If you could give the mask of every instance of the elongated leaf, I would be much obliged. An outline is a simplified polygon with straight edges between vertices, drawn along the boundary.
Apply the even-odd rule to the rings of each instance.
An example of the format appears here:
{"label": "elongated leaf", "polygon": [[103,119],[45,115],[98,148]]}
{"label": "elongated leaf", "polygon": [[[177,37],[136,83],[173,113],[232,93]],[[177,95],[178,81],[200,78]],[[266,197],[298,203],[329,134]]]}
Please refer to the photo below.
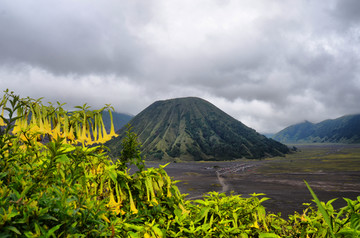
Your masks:
{"label": "elongated leaf", "polygon": [[12,226],[8,226],[4,229],[7,229],[14,232],[15,233],[19,235],[21,235],[21,233],[16,227]]}
{"label": "elongated leaf", "polygon": [[353,201],[352,200],[347,198],[342,198],[347,202],[349,209],[350,207],[353,212],[355,211],[355,209],[353,203]]}
{"label": "elongated leaf", "polygon": [[107,169],[108,174],[112,181],[116,184],[117,182],[117,174],[115,169],[114,171],[115,165],[111,166],[110,165]]}
{"label": "elongated leaf", "polygon": [[360,214],[353,213],[355,214],[352,214],[350,219],[351,223],[351,228],[356,230],[360,230]]}
{"label": "elongated leaf", "polygon": [[55,231],[59,229],[62,224],[60,224],[58,225],[53,227],[47,232],[46,237],[49,237],[54,234]]}
{"label": "elongated leaf", "polygon": [[260,233],[259,238],[278,238],[281,237],[273,233]]}
{"label": "elongated leaf", "polygon": [[317,205],[319,210],[323,216],[326,223],[328,224],[330,231],[332,237],[335,238],[335,236],[333,232],[331,221],[329,216],[325,209],[322,205],[320,201],[307,182],[304,180],[305,183],[307,187],[314,199]]}
{"label": "elongated leaf", "polygon": [[164,236],[162,230],[160,229],[156,226],[155,226],[152,228],[157,237],[163,237]]}

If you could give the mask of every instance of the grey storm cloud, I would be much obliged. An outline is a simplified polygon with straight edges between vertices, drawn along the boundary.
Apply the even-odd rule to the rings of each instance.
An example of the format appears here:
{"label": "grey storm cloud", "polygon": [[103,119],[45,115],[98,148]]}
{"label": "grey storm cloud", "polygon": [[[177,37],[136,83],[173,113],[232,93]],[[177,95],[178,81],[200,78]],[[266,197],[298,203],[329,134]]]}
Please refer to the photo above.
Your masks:
{"label": "grey storm cloud", "polygon": [[127,74],[136,68],[135,58],[141,53],[141,44],[133,37],[126,26],[125,17],[122,13],[123,4],[117,4],[113,1],[98,4],[94,1],[20,1],[3,1],[0,7],[0,26],[1,30],[0,39],[0,62],[4,64],[25,63],[46,69],[52,72],[61,74],[72,73],[86,74],[91,73],[122,73]]}
{"label": "grey storm cloud", "polygon": [[344,24],[343,26],[353,27],[351,26],[356,25],[360,22],[360,17],[359,13],[360,9],[360,2],[356,0],[337,0],[333,12],[334,16],[335,16]]}
{"label": "grey storm cloud", "polygon": [[250,1],[188,0],[167,1],[163,0],[106,1],[84,0],[66,0],[62,1],[48,0],[29,1],[21,0],[4,0],[0,5],[0,82],[2,86],[28,96],[65,101],[72,105],[78,105],[86,102],[97,107],[109,102],[119,111],[136,114],[155,100],[186,96],[198,96],[208,100],[239,120],[261,132],[275,132],[286,126],[304,120],[317,121],[360,112],[357,103],[360,99],[360,16],[360,5],[358,0],[342,0],[320,1],[295,0],[290,2],[271,0]]}

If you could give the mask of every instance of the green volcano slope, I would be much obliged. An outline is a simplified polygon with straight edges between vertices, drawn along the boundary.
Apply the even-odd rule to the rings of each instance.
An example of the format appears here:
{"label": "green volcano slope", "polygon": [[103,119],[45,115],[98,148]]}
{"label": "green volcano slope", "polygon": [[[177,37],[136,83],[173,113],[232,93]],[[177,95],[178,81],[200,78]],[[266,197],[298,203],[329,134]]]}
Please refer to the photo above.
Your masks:
{"label": "green volcano slope", "polygon": [[307,121],[305,122],[290,126],[277,133],[273,138],[278,141],[285,143],[352,143],[360,143],[360,114],[356,114],[354,115],[348,115],[335,119],[331,119],[323,121],[319,123],[314,124]]}
{"label": "green volcano slope", "polygon": [[[180,98],[155,102],[133,118],[130,123],[142,144],[142,152],[148,160],[166,160],[178,158],[182,160],[231,160],[241,158],[257,159],[270,156],[279,156],[289,152],[288,147],[271,139],[267,138],[233,118],[210,103],[200,98],[189,97],[187,98]],[[126,133],[126,127],[116,132],[120,135],[108,142],[107,146],[111,149],[114,156],[118,156],[121,150],[121,142]]]}

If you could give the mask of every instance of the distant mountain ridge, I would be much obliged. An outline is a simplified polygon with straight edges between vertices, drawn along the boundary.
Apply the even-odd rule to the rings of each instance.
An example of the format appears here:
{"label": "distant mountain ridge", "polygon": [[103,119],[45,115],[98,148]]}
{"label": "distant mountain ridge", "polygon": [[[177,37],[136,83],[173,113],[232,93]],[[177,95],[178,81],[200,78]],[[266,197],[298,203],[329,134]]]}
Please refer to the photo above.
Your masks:
{"label": "distant mountain ridge", "polygon": [[[177,158],[184,160],[230,160],[240,158],[248,158],[253,159],[262,158],[268,156],[275,156],[282,155],[289,152],[288,147],[276,141],[267,138],[233,118],[210,103],[202,99],[193,97],[188,97],[159,101],[155,102],[149,106],[133,118],[130,122],[142,145],[142,151],[146,158],[151,160],[162,159],[167,160]],[[114,155],[119,155],[121,148],[121,140],[125,137],[126,127],[116,132],[120,135],[113,139],[106,144],[112,151]]]}
{"label": "distant mountain ridge", "polygon": [[316,124],[306,121],[302,123],[297,124],[290,126],[275,134],[274,139],[282,143],[348,143],[360,143],[360,114],[355,114],[353,115],[348,115],[340,117],[336,119],[332,119],[326,120]]}

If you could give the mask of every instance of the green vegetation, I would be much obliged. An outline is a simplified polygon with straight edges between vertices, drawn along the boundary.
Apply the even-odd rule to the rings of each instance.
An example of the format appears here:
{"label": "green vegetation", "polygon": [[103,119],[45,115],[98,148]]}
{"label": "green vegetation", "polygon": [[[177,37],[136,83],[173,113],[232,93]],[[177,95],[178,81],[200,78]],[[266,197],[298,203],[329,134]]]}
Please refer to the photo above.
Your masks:
{"label": "green vegetation", "polygon": [[273,136],[274,139],[283,143],[360,143],[360,114],[355,115],[351,115],[345,116],[332,120],[326,120],[316,124],[311,123],[307,121],[294,125],[290,126],[279,132]]}
{"label": "green vegetation", "polygon": [[[173,161],[180,158],[183,160],[195,161],[208,160],[230,160],[242,158],[255,159],[274,156],[281,156],[289,152],[287,146],[261,135],[254,130],[245,126],[245,125],[231,117],[210,103],[202,99],[189,97],[190,98],[181,98],[155,102],[132,119],[130,123],[143,146],[141,150],[148,160],[164,160]],[[119,137],[113,139],[106,144],[111,150],[114,156],[119,156],[122,149],[121,144],[122,139],[126,136],[126,127],[118,131]]]}
{"label": "green vegetation", "polygon": [[[360,233],[360,197],[355,200],[346,199],[347,206],[337,211],[331,206],[332,200],[325,204],[319,201],[309,187],[320,210],[309,207],[301,214],[296,213],[285,220],[278,215],[267,213],[261,202],[268,199],[260,196],[264,194],[254,194],[249,198],[244,198],[238,195],[227,196],[213,192],[208,194],[201,200],[189,201],[184,199],[163,167],[144,169],[135,134],[129,129],[123,144],[126,154],[123,159],[112,164],[106,152],[106,147],[98,144],[115,136],[112,129],[108,135],[100,116],[104,109],[92,111],[85,105],[70,113],[65,111],[61,104],[45,106],[40,100],[24,99],[7,92],[0,103],[1,116],[0,123],[0,237],[188,237],[330,237],[358,237]],[[131,174],[124,163],[130,161],[138,166],[139,170]],[[8,117],[4,117],[4,111],[8,111]]]}
{"label": "green vegetation", "polygon": [[269,173],[296,173],[305,172],[309,173],[324,172],[335,172],[340,171],[344,172],[349,171],[360,171],[360,145],[347,145],[343,146],[340,144],[311,144],[307,145],[295,145],[302,153],[292,153],[287,155],[285,159],[280,157],[265,159],[269,161],[259,168],[258,171],[264,174]]}

